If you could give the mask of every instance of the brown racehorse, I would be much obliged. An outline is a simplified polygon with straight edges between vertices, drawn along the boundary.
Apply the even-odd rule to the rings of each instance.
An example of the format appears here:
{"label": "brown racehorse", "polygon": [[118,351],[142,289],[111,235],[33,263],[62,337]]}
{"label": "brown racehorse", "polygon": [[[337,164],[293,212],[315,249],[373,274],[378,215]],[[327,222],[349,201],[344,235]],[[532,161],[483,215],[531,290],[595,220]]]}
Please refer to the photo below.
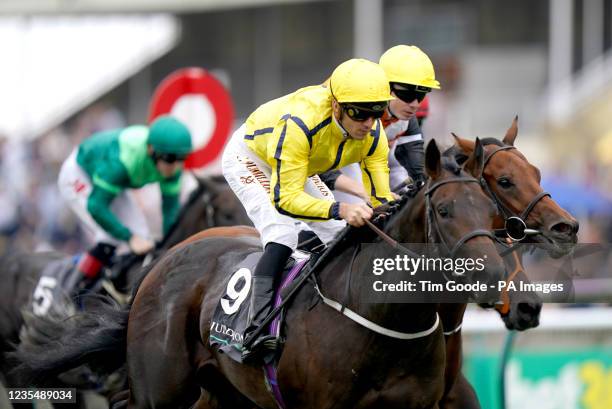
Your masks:
{"label": "brown racehorse", "polygon": [[[91,359],[104,359],[105,354],[120,354],[126,350],[130,383],[128,408],[188,408],[197,401],[198,408],[275,408],[276,404],[264,385],[261,368],[237,364],[207,344],[212,314],[220,297],[224,294],[226,277],[245,256],[261,249],[259,240],[252,238],[209,237],[177,247],[161,259],[143,281],[129,312],[126,335],[120,327],[105,334],[105,327],[110,323],[102,316],[88,317],[99,326],[82,325],[97,335],[97,350],[86,346],[81,337],[88,335],[86,331],[74,332],[55,345],[56,351],[45,349],[46,356],[53,356],[44,365],[32,367],[28,362],[29,354],[22,354],[23,363],[39,376]],[[437,304],[358,303],[360,289],[371,272],[368,268],[371,254],[384,258],[396,256],[397,251],[382,240],[375,240],[371,252],[353,253],[358,242],[347,240],[334,247],[334,258],[317,273],[321,291],[329,298],[342,299],[346,288],[350,289],[346,307],[382,327],[404,334],[427,332],[417,339],[399,339],[378,333],[342,316],[321,302],[313,286],[308,284],[299,291],[287,313],[286,342],[278,366],[278,381],[288,408],[437,408],[444,388],[444,340],[437,322]],[[484,271],[470,275],[469,280],[496,284],[503,276],[503,263],[497,252],[490,231],[495,214],[495,207],[476,182],[452,162],[443,164],[436,144],[431,142],[426,150],[426,168],[430,178],[429,185],[391,219],[386,228],[386,233],[402,242],[412,243],[443,242],[459,257],[477,256],[460,243],[480,244],[479,257],[485,254],[489,261]],[[390,281],[400,281],[404,273],[400,271],[388,271]],[[354,256],[355,272],[346,273]],[[108,344],[103,347],[103,337],[108,337]]]}
{"label": "brown racehorse", "polygon": [[[456,144],[465,155],[470,155],[484,145],[484,165],[480,170],[473,167],[467,168],[477,171],[471,173],[480,180],[484,188],[496,202],[499,210],[495,225],[496,230],[503,228],[507,217],[521,216],[528,227],[542,233],[530,237],[534,241],[546,242],[551,256],[557,257],[570,251],[577,242],[578,223],[570,214],[563,209],[550,197],[544,194],[540,182],[540,173],[514,145],[518,132],[518,118],[515,118],[502,141],[490,138],[475,142],[455,136]],[[471,386],[460,372],[462,356],[461,330],[451,331],[460,325],[466,305],[443,305],[441,315],[445,328],[449,332],[446,338],[447,354],[446,387],[444,397],[440,404],[441,408],[474,409],[481,407]],[[530,299],[514,297],[512,292],[508,300],[510,305],[500,312],[502,318],[508,329],[524,330],[538,325],[541,303],[537,295],[522,293],[522,296],[530,296]],[[508,259],[510,278],[517,281],[529,281],[522,267],[520,257],[515,253]]]}

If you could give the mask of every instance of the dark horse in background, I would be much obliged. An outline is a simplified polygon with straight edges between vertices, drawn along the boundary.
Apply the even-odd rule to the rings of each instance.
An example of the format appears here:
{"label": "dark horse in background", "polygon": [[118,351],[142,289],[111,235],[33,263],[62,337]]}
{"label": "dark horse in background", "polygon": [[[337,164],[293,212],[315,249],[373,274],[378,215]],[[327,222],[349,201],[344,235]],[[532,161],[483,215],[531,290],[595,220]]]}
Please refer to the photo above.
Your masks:
{"label": "dark horse in background", "polygon": [[[43,253],[5,254],[0,261],[0,330],[0,378],[7,386],[15,383],[10,379],[6,379],[9,375],[10,365],[5,356],[19,341],[19,333],[23,323],[22,310],[27,309],[41,273],[49,262],[66,257],[66,255],[55,252]],[[222,178],[215,177],[197,178],[198,184],[183,206],[176,222],[157,246],[154,254],[159,255],[172,246],[199,231],[214,226],[225,226],[239,224],[249,224],[250,222],[240,203]],[[127,289],[140,278],[140,271],[144,257],[131,255],[122,259],[112,268],[121,270],[126,282],[123,287]]]}
{"label": "dark horse in background", "polygon": [[[213,312],[226,287],[226,278],[245,256],[261,250],[260,240],[251,236],[231,237],[225,232],[216,237],[204,238],[177,246],[158,261],[143,281],[129,309],[125,309],[120,323],[110,323],[104,314],[82,316],[82,321],[55,343],[36,347],[45,355],[33,353],[37,348],[20,350],[23,371],[34,378],[44,378],[83,363],[94,363],[120,356],[127,358],[130,389],[125,403],[129,409],[162,408],[276,408],[276,403],[266,388],[261,368],[238,364],[208,345],[209,330]],[[346,307],[377,325],[405,334],[422,333],[414,339],[400,339],[378,333],[339,314],[320,301],[320,296],[312,284],[306,284],[297,294],[287,312],[286,341],[278,366],[278,381],[287,407],[296,409],[315,408],[358,408],[437,409],[444,390],[445,344],[437,313],[437,304],[362,303],[359,296],[371,273],[371,257],[393,258],[399,251],[377,237],[364,251],[357,252],[363,230],[350,230],[332,249],[334,256],[317,274],[320,291],[328,298],[347,301]],[[468,282],[496,283],[503,278],[504,266],[490,233],[496,213],[495,206],[482,190],[476,179],[468,175],[454,162],[442,162],[437,146],[434,141],[426,148],[426,168],[430,178],[429,185],[397,212],[385,226],[388,235],[404,243],[444,243],[450,254],[460,257],[488,257],[487,269],[468,276]],[[389,282],[401,281],[406,272],[387,271]],[[481,246],[477,254],[461,244],[467,242]]]}
{"label": "dark horse in background", "polygon": [[[484,148],[483,168],[468,166],[472,175],[478,178],[486,192],[494,199],[498,208],[498,216],[495,221],[495,229],[502,229],[508,217],[520,216],[529,228],[541,233],[527,237],[527,241],[543,244],[551,257],[558,257],[569,253],[577,242],[578,222],[545,193],[540,185],[540,173],[514,145],[518,132],[518,118],[515,118],[502,140],[487,138],[476,142],[456,136],[455,154],[460,163],[476,152]],[[462,361],[462,341],[460,327],[465,309],[465,305],[451,304],[443,304],[441,314],[445,330],[447,355],[446,390],[439,407],[449,409],[479,409],[480,405],[472,387],[460,372]],[[498,310],[507,328],[520,331],[538,326],[542,304],[537,294],[521,293],[509,292],[507,305]],[[516,251],[509,256],[508,266],[509,280],[528,282],[528,278],[522,267],[520,252]]]}

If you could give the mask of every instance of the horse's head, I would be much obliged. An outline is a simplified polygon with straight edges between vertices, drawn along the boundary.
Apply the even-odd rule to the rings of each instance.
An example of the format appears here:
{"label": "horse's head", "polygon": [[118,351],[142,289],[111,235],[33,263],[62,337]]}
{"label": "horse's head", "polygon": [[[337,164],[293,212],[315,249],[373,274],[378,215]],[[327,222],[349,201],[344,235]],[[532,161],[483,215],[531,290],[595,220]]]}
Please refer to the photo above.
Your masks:
{"label": "horse's head", "polygon": [[[523,291],[519,292],[510,292],[508,296],[508,309],[505,314],[500,315],[507,329],[522,331],[539,326],[539,320],[542,307],[542,300],[536,292],[530,291]],[[513,280],[516,284],[519,289],[519,282],[529,283],[530,281],[524,271],[521,269]]]}
{"label": "horse's head", "polygon": [[[547,244],[551,257],[559,257],[568,253],[577,241],[578,222],[566,211],[557,204],[542,188],[540,184],[541,177],[539,169],[530,163],[525,157],[514,145],[518,130],[517,125],[516,117],[502,141],[492,138],[482,139],[485,155],[483,167],[479,168],[472,167],[470,173],[481,180],[484,189],[489,192],[499,208],[500,216],[496,224],[496,228],[504,228],[504,222],[510,218],[515,217],[513,221],[517,221],[516,217],[522,219],[528,228],[541,232],[532,238],[533,241]],[[461,138],[453,134],[457,144],[467,156],[476,150],[477,142]]]}
{"label": "horse's head", "polygon": [[200,193],[199,198],[199,208],[204,215],[205,212],[209,224],[205,227],[214,227],[244,225],[250,225],[252,224],[244,208],[223,177],[212,176],[207,178],[198,178],[199,189]]}
{"label": "horse's head", "polygon": [[[454,270],[450,279],[458,281],[486,283],[489,290],[484,296],[488,299],[497,298],[497,285],[504,275],[504,264],[495,246],[495,240],[491,232],[496,214],[495,205],[483,191],[477,180],[462,169],[452,157],[442,157],[434,140],[427,145],[425,156],[425,167],[430,179],[424,190],[425,202],[425,216],[427,221],[428,241],[432,243],[438,243],[444,253],[442,257],[467,260],[484,260],[483,268],[476,268],[469,272]],[[484,159],[483,148],[474,149],[468,160],[470,166],[482,166]]]}

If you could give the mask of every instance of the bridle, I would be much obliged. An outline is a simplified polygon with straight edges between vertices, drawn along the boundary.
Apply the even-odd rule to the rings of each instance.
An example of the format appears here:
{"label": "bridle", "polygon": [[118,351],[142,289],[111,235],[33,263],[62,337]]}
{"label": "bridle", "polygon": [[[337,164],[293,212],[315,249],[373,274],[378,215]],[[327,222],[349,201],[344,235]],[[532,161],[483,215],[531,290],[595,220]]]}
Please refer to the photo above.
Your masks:
{"label": "bridle", "polygon": [[[435,212],[431,204],[431,199],[434,192],[441,186],[451,183],[479,183],[479,180],[470,176],[461,176],[442,180],[432,184],[430,179],[424,192],[425,199],[428,237],[433,240],[432,232],[434,231],[445,248],[447,257],[454,258],[460,248],[473,238],[483,236],[491,238],[493,241],[500,242],[500,239],[493,234],[490,230],[482,229],[478,229],[467,233],[460,238],[451,248],[445,240],[441,232],[434,213]],[[382,239],[393,248],[414,258],[420,257],[420,255],[409,249],[403,246],[380,229],[373,223],[366,219],[366,224]]]}
{"label": "bridle", "polygon": [[[314,288],[324,303],[360,325],[380,334],[397,339],[415,339],[428,336],[436,330],[440,322],[440,318],[437,313],[433,325],[428,329],[414,333],[402,333],[382,327],[351,310],[347,308],[353,263],[354,263],[359,247],[357,247],[354,252],[348,269],[347,286],[345,290],[345,302],[339,302],[325,296],[321,291],[315,278],[314,281]],[[438,237],[445,247],[449,258],[453,257],[466,242],[475,237],[484,236],[488,237],[495,241],[500,241],[490,230],[478,229],[463,235],[451,249],[442,236],[431,205],[431,197],[438,188],[449,183],[479,183],[477,179],[470,176],[461,176],[439,181],[432,184],[430,180],[425,191],[426,212],[428,237],[434,238],[430,235],[434,228]],[[366,219],[366,224],[389,245],[395,249],[408,255],[413,258],[420,258],[418,254],[402,245],[385,233],[370,221]],[[446,274],[442,272],[445,279],[450,281]]]}
{"label": "bridle", "polygon": [[496,230],[496,234],[508,237],[513,241],[521,241],[528,235],[535,235],[542,233],[537,230],[527,228],[526,221],[534,207],[546,196],[551,197],[550,192],[542,191],[533,198],[520,215],[509,209],[491,188],[484,176],[484,172],[487,165],[494,155],[501,151],[506,151],[516,149],[514,146],[501,146],[492,151],[484,160],[478,178],[478,180],[484,191],[492,198],[498,209],[499,214],[503,216],[505,224],[504,229]]}
{"label": "bridle", "polygon": [[435,211],[431,205],[431,199],[434,192],[441,186],[451,183],[480,183],[477,179],[470,176],[463,176],[444,180],[432,184],[430,180],[424,193],[426,202],[427,226],[427,235],[433,240],[432,234],[434,230],[439,240],[445,248],[447,257],[454,258],[461,247],[466,243],[473,238],[481,236],[489,237],[494,241],[500,241],[490,230],[482,229],[477,229],[462,236],[455,244],[452,248],[448,245],[441,231],[435,215]]}
{"label": "bridle", "polygon": [[208,228],[215,227],[215,209],[212,203],[213,195],[206,189],[202,197],[202,202],[204,203],[205,209],[206,220],[208,225]]}

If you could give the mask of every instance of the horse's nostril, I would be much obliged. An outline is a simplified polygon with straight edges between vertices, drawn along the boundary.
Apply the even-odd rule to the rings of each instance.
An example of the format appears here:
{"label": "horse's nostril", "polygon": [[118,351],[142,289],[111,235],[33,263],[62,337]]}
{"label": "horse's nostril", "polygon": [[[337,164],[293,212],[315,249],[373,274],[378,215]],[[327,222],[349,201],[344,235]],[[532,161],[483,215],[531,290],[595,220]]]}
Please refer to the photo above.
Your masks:
{"label": "horse's nostril", "polygon": [[551,230],[556,233],[567,235],[573,235],[577,233],[578,229],[578,223],[576,222],[559,222],[561,223],[557,223],[551,227]]}
{"label": "horse's nostril", "polygon": [[530,303],[518,303],[518,311],[522,313],[529,314],[537,313],[539,312],[541,308],[541,304],[528,302]]}

